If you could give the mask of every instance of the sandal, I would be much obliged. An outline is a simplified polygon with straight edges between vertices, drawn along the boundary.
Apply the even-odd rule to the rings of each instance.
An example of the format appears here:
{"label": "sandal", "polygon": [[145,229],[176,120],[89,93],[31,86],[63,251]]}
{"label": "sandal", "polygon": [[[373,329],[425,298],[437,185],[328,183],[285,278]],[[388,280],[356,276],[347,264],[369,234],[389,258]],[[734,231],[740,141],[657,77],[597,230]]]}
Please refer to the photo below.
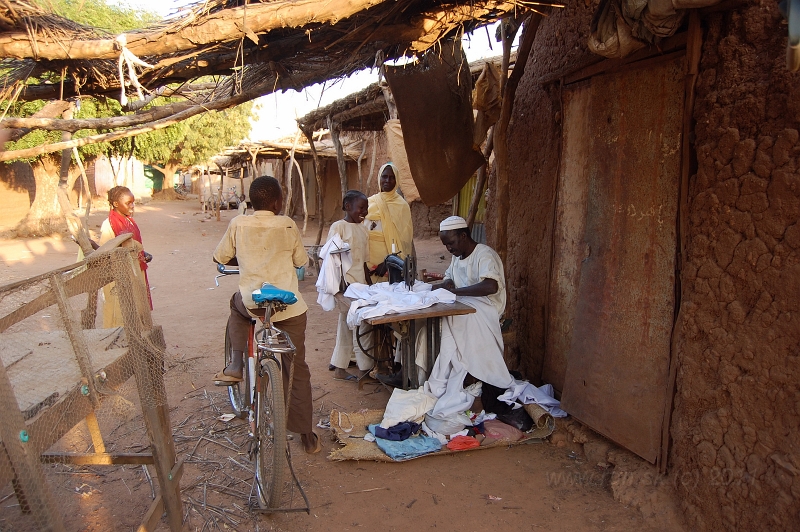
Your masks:
{"label": "sandal", "polygon": [[243,381],[245,379],[241,378],[227,375],[225,375],[223,370],[214,375],[213,379],[216,386],[228,386],[237,384]]}

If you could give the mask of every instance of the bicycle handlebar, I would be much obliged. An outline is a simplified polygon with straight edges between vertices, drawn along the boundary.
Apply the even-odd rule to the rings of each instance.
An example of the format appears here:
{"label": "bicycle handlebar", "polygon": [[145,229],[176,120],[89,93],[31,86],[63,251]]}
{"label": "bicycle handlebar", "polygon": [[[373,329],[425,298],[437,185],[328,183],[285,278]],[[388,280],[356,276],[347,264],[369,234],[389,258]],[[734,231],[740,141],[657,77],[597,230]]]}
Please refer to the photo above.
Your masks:
{"label": "bicycle handlebar", "polygon": [[230,275],[239,274],[240,272],[238,268],[235,269],[229,268],[222,264],[218,263],[216,268],[219,274],[215,276],[214,280],[217,287],[219,287],[218,279],[223,276]]}

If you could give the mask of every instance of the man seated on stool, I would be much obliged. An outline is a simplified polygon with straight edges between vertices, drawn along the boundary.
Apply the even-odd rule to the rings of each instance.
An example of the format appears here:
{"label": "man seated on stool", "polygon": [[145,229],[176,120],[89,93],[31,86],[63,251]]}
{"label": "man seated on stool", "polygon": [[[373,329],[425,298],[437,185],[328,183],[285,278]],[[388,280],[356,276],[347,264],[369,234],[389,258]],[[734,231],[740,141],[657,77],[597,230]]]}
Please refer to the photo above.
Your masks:
{"label": "man seated on stool", "polygon": [[440,398],[433,412],[446,415],[451,410],[455,411],[468,402],[471,406],[471,400],[463,390],[464,379],[468,373],[477,379],[503,389],[511,387],[514,381],[505,364],[503,357],[504,347],[499,320],[505,309],[506,299],[504,271],[501,259],[494,250],[473,240],[465,220],[457,216],[452,216],[441,222],[439,235],[442,242],[453,257],[441,283],[434,284],[433,288],[443,288],[455,294],[458,301],[474,308],[477,313],[447,317],[442,320],[442,334],[439,355],[425,385],[425,390]]}

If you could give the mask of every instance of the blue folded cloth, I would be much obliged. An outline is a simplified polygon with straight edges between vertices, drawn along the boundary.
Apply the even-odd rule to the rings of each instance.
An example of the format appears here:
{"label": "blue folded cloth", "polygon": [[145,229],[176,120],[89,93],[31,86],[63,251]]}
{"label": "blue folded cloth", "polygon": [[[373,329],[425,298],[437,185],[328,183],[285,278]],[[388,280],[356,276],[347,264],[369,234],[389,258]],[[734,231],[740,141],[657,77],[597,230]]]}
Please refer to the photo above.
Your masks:
{"label": "blue folded cloth", "polygon": [[374,433],[375,437],[393,441],[402,441],[407,439],[420,430],[421,426],[420,424],[411,422],[403,422],[387,429],[377,426]]}
{"label": "blue folded cloth", "polygon": [[376,435],[376,431],[377,424],[368,425],[368,429],[376,438],[376,442],[379,448],[392,459],[396,461],[401,461],[410,459],[441,450],[441,443],[437,439],[422,435],[411,437],[402,441],[392,441],[381,438]]}

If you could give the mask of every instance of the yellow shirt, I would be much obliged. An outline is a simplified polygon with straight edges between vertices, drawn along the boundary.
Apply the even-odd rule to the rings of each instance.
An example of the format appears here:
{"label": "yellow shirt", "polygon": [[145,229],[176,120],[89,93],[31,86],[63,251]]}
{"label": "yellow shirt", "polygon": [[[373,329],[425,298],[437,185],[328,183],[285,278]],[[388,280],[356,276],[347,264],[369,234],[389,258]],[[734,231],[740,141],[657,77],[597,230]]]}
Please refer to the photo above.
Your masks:
{"label": "yellow shirt", "polygon": [[251,216],[237,216],[232,219],[213,255],[217,262],[224,264],[236,257],[239,265],[240,274],[239,287],[245,307],[253,309],[258,307],[252,300],[252,291],[260,288],[265,281],[279,288],[293,292],[299,300],[284,311],[274,315],[272,320],[277,322],[300,315],[308,309],[299,291],[298,279],[295,268],[307,265],[308,258],[296,225],[290,217],[276,215],[270,211],[257,211]]}
{"label": "yellow shirt", "polygon": [[369,237],[367,228],[363,224],[350,223],[344,220],[340,220],[333,223],[330,228],[328,236],[329,241],[334,234],[338,234],[342,240],[350,245],[350,251],[352,262],[352,266],[345,274],[347,283],[360,283],[365,284],[366,280],[364,268],[364,263],[369,260]]}

